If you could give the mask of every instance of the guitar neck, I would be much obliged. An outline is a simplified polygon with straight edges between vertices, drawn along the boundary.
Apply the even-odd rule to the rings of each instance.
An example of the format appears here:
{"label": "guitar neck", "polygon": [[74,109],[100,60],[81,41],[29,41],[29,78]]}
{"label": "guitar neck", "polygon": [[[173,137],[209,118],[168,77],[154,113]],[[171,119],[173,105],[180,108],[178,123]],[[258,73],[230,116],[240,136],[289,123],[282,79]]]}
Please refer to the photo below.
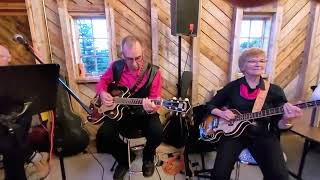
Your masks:
{"label": "guitar neck", "polygon": [[[126,98],[114,97],[114,103],[118,104],[127,105],[142,105],[143,98]],[[162,100],[160,99],[152,99],[150,100],[156,104],[154,105],[160,105],[162,104]]]}
{"label": "guitar neck", "polygon": [[[272,108],[264,110],[258,112],[242,114],[237,116],[236,119],[237,120],[247,120],[256,119],[273,116],[276,115],[280,115],[284,113],[284,111],[283,106],[280,107]],[[320,100],[315,100],[317,101],[311,101],[303,103],[298,104],[294,105],[302,109],[312,107],[319,106],[320,104]]]}

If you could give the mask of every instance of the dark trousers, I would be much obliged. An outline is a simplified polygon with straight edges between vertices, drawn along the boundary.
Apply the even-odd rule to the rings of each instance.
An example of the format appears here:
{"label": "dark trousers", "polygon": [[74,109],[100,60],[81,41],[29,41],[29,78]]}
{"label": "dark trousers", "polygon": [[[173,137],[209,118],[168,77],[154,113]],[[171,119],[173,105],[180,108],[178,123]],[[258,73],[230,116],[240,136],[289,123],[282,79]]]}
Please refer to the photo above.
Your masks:
{"label": "dark trousers", "polygon": [[99,129],[96,136],[96,141],[97,151],[100,153],[110,153],[116,159],[119,164],[126,165],[128,164],[127,145],[119,137],[119,132],[122,131],[136,130],[141,129],[147,141],[143,151],[143,161],[149,160],[153,160],[155,153],[155,149],[160,145],[161,141],[162,126],[158,114],[148,114],[144,113],[143,115],[133,116],[125,116],[119,121],[112,120],[105,117],[103,125]]}
{"label": "dark trousers", "polygon": [[266,135],[254,136],[248,136],[246,133],[237,138],[231,139],[225,139],[219,142],[214,167],[214,180],[229,180],[232,171],[235,163],[238,159],[239,155],[243,149],[248,148],[258,164],[263,174],[265,180],[289,180],[288,170],[283,156],[283,152],[280,145],[279,139],[275,133],[270,132]]}
{"label": "dark trousers", "polygon": [[0,152],[3,156],[3,160],[5,173],[5,180],[26,180],[26,177],[24,169],[24,163],[30,160],[30,158],[33,154],[33,150],[26,144],[26,139],[28,131],[31,121],[31,117],[27,118],[23,118],[19,120],[19,125],[20,125],[19,129],[16,129],[16,134],[9,134],[6,127],[2,126],[0,127],[1,131],[0,138]]}

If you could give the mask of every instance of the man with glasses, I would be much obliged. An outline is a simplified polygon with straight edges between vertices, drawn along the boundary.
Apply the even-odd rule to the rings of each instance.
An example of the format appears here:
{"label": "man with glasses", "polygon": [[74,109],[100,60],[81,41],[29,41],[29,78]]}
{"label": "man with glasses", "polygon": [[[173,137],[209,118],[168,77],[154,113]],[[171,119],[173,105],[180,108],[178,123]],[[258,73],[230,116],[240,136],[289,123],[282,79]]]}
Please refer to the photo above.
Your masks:
{"label": "man with glasses", "polygon": [[[23,133],[17,133],[11,134],[6,126],[0,123],[0,152],[3,156],[3,161],[5,173],[5,180],[26,180],[28,175],[28,180],[43,179],[49,174],[48,153],[40,153],[33,150],[30,146],[26,144],[26,139],[30,126],[32,118],[29,116],[24,116],[17,120],[17,124],[20,126],[15,130]],[[13,110],[16,105],[7,98],[0,95],[0,115],[6,115]],[[7,48],[1,45],[0,46],[0,66],[8,66],[11,59],[11,56]],[[24,166],[26,162],[29,163],[27,167],[25,172]]]}
{"label": "man with glasses", "polygon": [[[122,179],[128,170],[127,146],[119,137],[119,132],[133,129],[141,129],[147,141],[143,153],[143,164],[142,169],[144,178],[152,176],[155,168],[154,165],[154,161],[155,149],[161,144],[161,138],[162,126],[157,111],[158,107],[149,99],[155,99],[160,97],[161,89],[161,77],[159,68],[144,61],[143,52],[141,43],[135,36],[126,36],[121,43],[121,53],[122,59],[113,62],[102,76],[96,87],[97,93],[100,97],[102,104],[106,106],[113,106],[113,98],[111,94],[107,92],[108,86],[114,81],[116,85],[128,87],[132,95],[129,97],[139,98],[143,98],[143,107],[130,106],[129,109],[124,109],[123,116],[119,121],[113,120],[106,117],[103,124],[99,129],[96,136],[97,146],[98,152],[109,153],[116,159],[118,163],[113,176],[114,179]],[[132,159],[134,159],[134,154],[131,155]]]}

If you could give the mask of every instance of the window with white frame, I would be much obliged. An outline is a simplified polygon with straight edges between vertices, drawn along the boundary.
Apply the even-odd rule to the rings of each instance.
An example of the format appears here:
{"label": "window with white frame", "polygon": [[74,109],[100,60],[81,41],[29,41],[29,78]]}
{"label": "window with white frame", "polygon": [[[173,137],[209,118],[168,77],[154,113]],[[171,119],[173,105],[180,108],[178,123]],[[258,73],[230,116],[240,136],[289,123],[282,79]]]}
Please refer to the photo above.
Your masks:
{"label": "window with white frame", "polygon": [[247,48],[254,47],[258,47],[264,49],[267,54],[268,54],[269,46],[270,42],[271,23],[272,15],[244,15],[244,17],[241,23],[240,44],[240,52]]}
{"label": "window with white frame", "polygon": [[109,49],[110,39],[108,36],[107,27],[105,18],[93,17],[79,17],[74,19],[74,42],[76,43],[75,48],[77,54],[76,54],[78,61],[84,65],[85,76],[98,76],[102,74],[106,70],[110,63],[109,54]]}

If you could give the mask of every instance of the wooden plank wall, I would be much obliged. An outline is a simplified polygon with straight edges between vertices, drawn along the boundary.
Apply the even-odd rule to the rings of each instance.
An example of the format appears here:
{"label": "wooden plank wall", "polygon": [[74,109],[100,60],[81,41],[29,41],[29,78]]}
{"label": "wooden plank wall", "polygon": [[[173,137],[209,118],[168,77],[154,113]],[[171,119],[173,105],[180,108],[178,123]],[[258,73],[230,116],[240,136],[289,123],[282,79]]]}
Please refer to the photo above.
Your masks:
{"label": "wooden plank wall", "polygon": [[27,15],[0,15],[0,44],[5,45],[9,50],[12,57],[10,64],[34,64],[35,62],[33,59],[31,54],[25,49],[23,45],[21,45],[18,43],[13,41],[12,39],[15,34],[20,34],[24,36],[29,41],[27,42],[31,42],[31,37]]}
{"label": "wooden plank wall", "polygon": [[229,61],[231,54],[231,42],[233,7],[229,4],[221,0],[207,0],[202,2],[201,30],[200,34],[200,52],[199,71],[198,102],[200,103],[204,102],[209,99],[213,92],[223,86],[227,82]]}
{"label": "wooden plank wall", "polygon": [[34,64],[35,62],[29,52],[23,46],[18,43],[13,41],[12,39],[15,34],[21,34],[26,38],[28,42],[31,42],[31,36],[26,8],[24,1],[20,0],[10,1],[10,3],[5,0],[0,2],[0,43],[8,48],[12,57],[10,64]]}
{"label": "wooden plank wall", "polygon": [[[158,24],[158,39],[159,37],[158,43],[159,53],[158,55],[159,65],[162,75],[162,97],[167,98],[171,98],[177,96],[177,90],[176,86],[178,78],[178,37],[171,35],[170,2],[165,0],[160,0],[158,6],[159,4],[158,17],[159,17]],[[191,53],[192,49],[189,43],[190,39],[186,38],[182,38],[181,43],[181,71],[190,71],[190,65]]]}
{"label": "wooden plank wall", "polygon": [[313,56],[312,67],[316,67],[313,70],[312,74],[314,74],[314,75],[309,83],[310,84],[318,84],[320,81],[320,75],[319,71],[320,67],[319,68],[320,56],[320,24],[320,15],[318,18],[318,23],[317,30],[315,38],[315,43],[314,47],[315,51],[314,50]]}
{"label": "wooden plank wall", "polygon": [[284,88],[287,95],[288,95],[288,99],[294,99],[298,98],[296,89],[298,85],[299,75],[300,70],[303,59],[303,54],[305,46],[306,39],[309,20],[309,14],[311,6],[311,2],[308,0],[287,0],[284,5],[283,20],[281,27],[280,34],[278,52],[275,68],[275,75],[274,82]]}
{"label": "wooden plank wall", "polygon": [[[311,70],[309,80],[307,83],[310,85],[315,85],[319,84],[320,80],[320,72],[319,74],[320,66],[319,67],[320,59],[320,50],[319,52],[320,46],[320,16],[318,13],[318,17],[315,17],[315,22],[317,19],[317,23],[319,24],[315,24],[316,28],[315,26],[316,31],[314,35],[314,40],[313,51],[311,61]],[[320,4],[320,2],[317,6],[318,6],[319,9]]]}
{"label": "wooden plank wall", "polygon": [[47,23],[49,41],[50,45],[51,56],[53,63],[58,63],[60,66],[60,72],[64,77],[67,73],[65,58],[65,54],[63,46],[63,42],[61,30],[61,26],[58,11],[58,6],[56,0],[45,0],[45,11]]}

